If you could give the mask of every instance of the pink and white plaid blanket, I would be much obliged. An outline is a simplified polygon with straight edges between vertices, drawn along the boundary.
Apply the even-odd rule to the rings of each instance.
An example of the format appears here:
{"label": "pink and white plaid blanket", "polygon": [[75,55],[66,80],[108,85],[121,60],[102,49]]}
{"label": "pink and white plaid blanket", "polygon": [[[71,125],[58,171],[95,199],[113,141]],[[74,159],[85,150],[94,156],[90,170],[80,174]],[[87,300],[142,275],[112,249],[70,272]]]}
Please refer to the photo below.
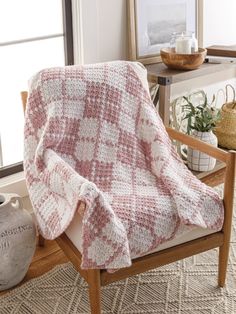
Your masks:
{"label": "pink and white plaid blanket", "polygon": [[223,205],[215,191],[203,184],[191,174],[177,154],[151,101],[148,91],[144,86],[141,77],[146,75],[146,70],[136,63],[126,62],[113,62],[84,66],[74,66],[46,69],[37,74],[31,82],[25,122],[25,153],[24,166],[27,184],[40,231],[45,238],[52,239],[56,238],[68,227],[81,201],[87,205],[82,215],[82,237],[82,268],[100,268],[113,269],[130,266],[132,258],[142,255],[152,250],[162,243],[174,237],[181,224],[194,225],[217,230],[223,226]]}

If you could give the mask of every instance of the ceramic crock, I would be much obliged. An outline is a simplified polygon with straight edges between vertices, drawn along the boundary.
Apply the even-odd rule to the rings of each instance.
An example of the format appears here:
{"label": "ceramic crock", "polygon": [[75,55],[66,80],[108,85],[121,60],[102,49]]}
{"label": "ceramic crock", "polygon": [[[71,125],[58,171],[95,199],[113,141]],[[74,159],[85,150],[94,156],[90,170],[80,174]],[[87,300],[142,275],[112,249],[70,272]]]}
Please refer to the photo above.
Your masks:
{"label": "ceramic crock", "polygon": [[0,194],[0,291],[8,289],[18,284],[24,277],[30,264],[36,248],[36,228],[31,216],[23,207],[21,199],[17,194]]}

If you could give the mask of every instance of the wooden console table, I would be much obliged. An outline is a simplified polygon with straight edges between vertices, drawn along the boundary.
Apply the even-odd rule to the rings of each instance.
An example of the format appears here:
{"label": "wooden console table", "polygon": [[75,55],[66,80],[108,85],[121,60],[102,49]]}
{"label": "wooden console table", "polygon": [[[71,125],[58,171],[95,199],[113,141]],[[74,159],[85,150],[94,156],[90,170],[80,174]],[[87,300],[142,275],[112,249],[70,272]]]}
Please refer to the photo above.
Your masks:
{"label": "wooden console table", "polygon": [[159,113],[165,125],[167,126],[169,125],[170,109],[170,104],[171,86],[174,84],[205,76],[219,72],[223,72],[232,68],[236,70],[236,64],[216,64],[204,63],[199,69],[190,71],[186,71],[170,70],[162,63],[156,63],[158,64],[146,65],[146,67],[148,74],[148,82],[159,84]]}
{"label": "wooden console table", "polygon": [[[165,125],[169,127],[170,115],[170,106],[171,86],[176,83],[178,83],[205,76],[232,69],[236,70],[236,64],[214,64],[204,63],[199,69],[190,71],[186,71],[170,70],[162,63],[156,63],[158,64],[146,65],[146,67],[148,74],[148,80],[150,83],[159,84],[159,113]],[[215,168],[212,171],[199,173],[195,172],[194,173],[201,181],[207,184],[212,186],[216,186],[220,184],[224,181],[225,171],[225,164],[217,163]]]}

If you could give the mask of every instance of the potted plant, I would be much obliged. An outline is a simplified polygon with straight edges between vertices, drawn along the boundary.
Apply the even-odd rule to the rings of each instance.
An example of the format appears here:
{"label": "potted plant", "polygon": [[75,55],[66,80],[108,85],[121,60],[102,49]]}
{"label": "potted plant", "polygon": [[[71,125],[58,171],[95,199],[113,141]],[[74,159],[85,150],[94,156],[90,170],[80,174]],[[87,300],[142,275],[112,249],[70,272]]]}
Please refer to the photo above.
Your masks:
{"label": "potted plant", "polygon": [[[215,98],[215,96],[209,105],[206,94],[204,94],[203,102],[196,105],[194,105],[190,97],[183,97],[186,103],[183,107],[184,114],[185,114],[183,119],[187,119],[187,133],[203,141],[213,145],[217,147],[218,143],[217,138],[212,131],[215,127],[217,122],[220,118],[220,111],[216,109],[213,105]],[[187,163],[189,168],[196,171],[209,171],[214,168],[216,163],[216,159],[198,151],[188,147],[187,154]]]}

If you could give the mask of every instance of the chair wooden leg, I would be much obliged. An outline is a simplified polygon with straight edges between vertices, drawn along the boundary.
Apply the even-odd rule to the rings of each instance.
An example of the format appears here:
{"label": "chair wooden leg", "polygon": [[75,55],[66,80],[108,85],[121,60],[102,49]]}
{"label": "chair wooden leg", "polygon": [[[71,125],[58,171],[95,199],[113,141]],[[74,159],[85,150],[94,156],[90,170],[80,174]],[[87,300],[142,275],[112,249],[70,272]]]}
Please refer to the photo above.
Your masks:
{"label": "chair wooden leg", "polygon": [[221,288],[225,285],[226,276],[228,261],[230,244],[231,234],[231,230],[233,214],[234,192],[235,185],[236,171],[236,151],[230,151],[228,157],[226,165],[226,172],[224,184],[224,196],[223,200],[224,204],[224,222],[222,230],[224,234],[224,244],[220,247],[219,252],[219,268],[218,283]]}
{"label": "chair wooden leg", "polygon": [[220,287],[224,287],[226,279],[227,268],[228,264],[229,250],[230,244],[226,242],[226,243],[219,248],[219,258],[218,275],[218,284]]}
{"label": "chair wooden leg", "polygon": [[90,306],[91,310],[91,314],[101,314],[101,285],[100,274],[100,270],[94,270],[92,269],[87,271],[88,275],[89,292]]}
{"label": "chair wooden leg", "polygon": [[45,240],[42,235],[39,234],[38,239],[38,244],[40,247],[44,247],[45,243]]}

